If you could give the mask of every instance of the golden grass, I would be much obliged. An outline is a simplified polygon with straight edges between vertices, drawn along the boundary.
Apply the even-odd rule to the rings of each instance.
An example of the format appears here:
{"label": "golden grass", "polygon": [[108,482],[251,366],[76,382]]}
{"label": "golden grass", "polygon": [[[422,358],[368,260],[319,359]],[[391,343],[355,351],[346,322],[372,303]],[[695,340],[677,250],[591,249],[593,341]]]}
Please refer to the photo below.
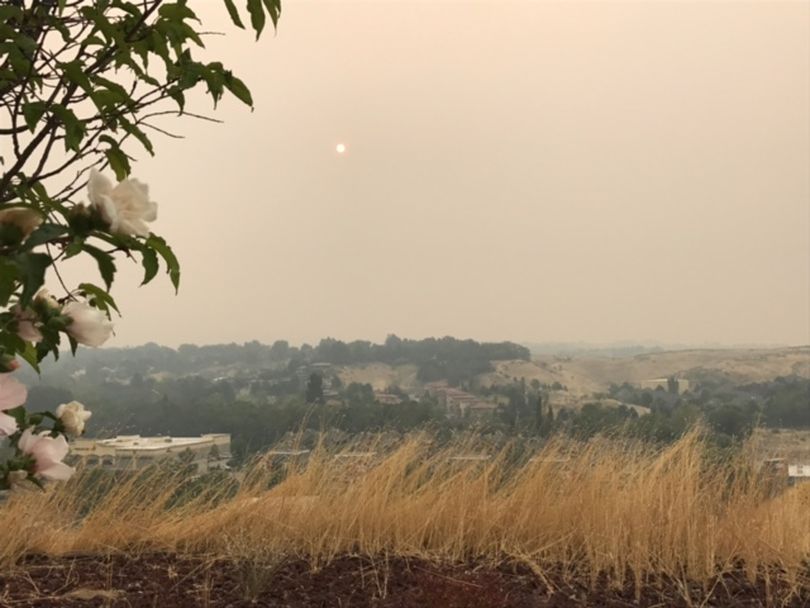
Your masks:
{"label": "golden grass", "polygon": [[[1,506],[0,562],[11,563],[26,553],[103,553],[119,551],[159,550],[271,561],[279,556],[307,556],[317,563],[345,553],[404,555],[438,560],[513,559],[529,564],[541,575],[545,567],[564,567],[572,576],[589,577],[606,571],[617,585],[630,575],[639,586],[656,573],[703,582],[741,562],[753,577],[763,566],[780,568],[787,580],[802,581],[810,554],[810,495],[794,489],[769,498],[743,455],[731,462],[712,463],[697,432],[662,450],[604,439],[580,446],[563,440],[551,442],[530,460],[507,447],[485,462],[451,460],[452,456],[482,449],[472,440],[437,449],[426,436],[411,437],[368,463],[359,458],[336,458],[333,451],[318,448],[304,466],[289,466],[279,484],[267,489],[271,473],[260,458],[230,496],[226,484],[207,488],[198,496],[178,503],[173,499],[179,479],[164,471],[151,472],[101,492],[87,472],[44,493],[20,493]],[[86,512],[91,490],[100,496]]]}

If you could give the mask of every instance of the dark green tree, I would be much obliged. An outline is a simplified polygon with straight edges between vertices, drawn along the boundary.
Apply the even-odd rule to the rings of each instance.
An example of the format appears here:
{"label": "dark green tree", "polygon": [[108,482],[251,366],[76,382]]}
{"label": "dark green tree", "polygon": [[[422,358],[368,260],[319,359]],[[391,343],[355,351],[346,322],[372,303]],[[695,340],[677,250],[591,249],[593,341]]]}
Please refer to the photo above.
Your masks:
{"label": "dark green tree", "polygon": [[323,403],[324,398],[323,389],[323,378],[321,374],[314,372],[309,377],[306,388],[305,397],[307,403]]}

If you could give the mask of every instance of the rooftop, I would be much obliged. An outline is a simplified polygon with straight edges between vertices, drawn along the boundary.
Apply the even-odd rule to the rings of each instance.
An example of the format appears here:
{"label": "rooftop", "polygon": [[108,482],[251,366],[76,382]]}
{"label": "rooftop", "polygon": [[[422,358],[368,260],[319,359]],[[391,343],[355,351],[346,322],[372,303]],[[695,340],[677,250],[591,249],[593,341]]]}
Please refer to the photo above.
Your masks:
{"label": "rooftop", "polygon": [[109,439],[96,440],[96,444],[101,446],[112,447],[117,449],[138,450],[148,451],[151,450],[162,450],[172,447],[187,447],[195,445],[212,443],[214,439],[231,438],[226,434],[208,434],[197,437],[174,437],[166,436],[144,437],[137,435],[124,435]]}

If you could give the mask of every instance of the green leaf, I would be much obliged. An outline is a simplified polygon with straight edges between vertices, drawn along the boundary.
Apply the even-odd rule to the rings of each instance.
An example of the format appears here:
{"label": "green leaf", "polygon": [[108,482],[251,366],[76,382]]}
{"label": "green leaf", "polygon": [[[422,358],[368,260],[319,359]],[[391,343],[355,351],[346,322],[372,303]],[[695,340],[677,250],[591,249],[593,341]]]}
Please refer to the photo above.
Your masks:
{"label": "green leaf", "polygon": [[67,227],[59,224],[47,223],[43,223],[34,231],[30,235],[25,241],[24,245],[25,249],[30,250],[37,246],[50,242],[67,233]]}
{"label": "green leaf", "polygon": [[129,174],[131,169],[128,157],[120,149],[117,145],[104,151],[110,166],[116,174],[116,178],[120,181],[124,180]]}
{"label": "green leaf", "polygon": [[123,97],[118,93],[109,89],[97,89],[90,92],[90,97],[98,109],[103,111],[109,109],[115,108],[116,105],[125,103],[128,101],[128,97]]}
{"label": "green leaf", "polygon": [[12,223],[0,222],[0,247],[7,248],[12,247],[17,248],[24,238],[24,233],[20,227]]}
{"label": "green leaf", "polygon": [[170,91],[169,96],[177,103],[180,113],[184,112],[185,101],[185,97],[182,89],[178,88]]}
{"label": "green leaf", "polygon": [[85,46],[89,47],[90,46],[107,46],[103,39],[95,35],[92,35],[87,37],[84,41]]}
{"label": "green leaf", "polygon": [[116,267],[112,256],[94,246],[85,243],[82,248],[96,260],[102,278],[108,291],[113,283]]}
{"label": "green leaf", "polygon": [[14,43],[23,53],[26,58],[32,58],[38,47],[36,40],[25,34],[21,34],[15,38]]}
{"label": "green leaf", "polygon": [[186,6],[186,2],[179,2],[177,3],[165,4],[160,7],[159,11],[159,15],[171,21],[182,21],[185,19],[197,19],[197,18],[194,12]]}
{"label": "green leaf", "polygon": [[155,250],[146,247],[141,251],[142,255],[142,265],[144,269],[144,278],[141,285],[148,284],[156,275],[159,269],[158,259]]}
{"label": "green leaf", "polygon": [[31,63],[17,47],[12,46],[11,48],[7,49],[7,55],[13,71],[16,76],[24,78],[28,76],[29,71],[31,67]]}
{"label": "green leaf", "polygon": [[262,0],[247,0],[247,8],[250,14],[252,27],[256,33],[256,39],[258,40],[265,25],[266,19],[264,9],[262,5]]}
{"label": "green leaf", "polygon": [[281,5],[280,0],[263,0],[266,9],[272,20],[274,27],[278,27],[277,26],[281,11]]}
{"label": "green leaf", "polygon": [[16,256],[16,263],[22,280],[23,290],[20,296],[20,306],[24,308],[30,303],[34,296],[44,283],[45,272],[51,263],[51,259],[48,255],[40,253],[23,253]]}
{"label": "green leaf", "polygon": [[17,424],[21,428],[25,428],[27,425],[27,413],[24,406],[21,405],[14,408],[6,410],[3,412],[14,418]]}
{"label": "green leaf", "polygon": [[108,292],[93,284],[89,283],[82,283],[77,287],[93,300],[92,304],[98,308],[108,313],[109,317],[109,308],[121,314],[113,298]]}
{"label": "green leaf", "polygon": [[50,197],[44,185],[40,181],[36,181],[30,186],[39,199],[40,202],[50,205],[52,205],[54,202]]}
{"label": "green leaf", "polygon": [[0,6],[0,21],[6,22],[10,22],[13,20],[20,20],[23,15],[22,8],[17,6],[9,5]]}
{"label": "green leaf", "polygon": [[41,101],[28,103],[23,105],[22,111],[26,124],[30,131],[34,131],[37,124],[43,115],[47,107],[46,103]]}
{"label": "green leaf", "polygon": [[98,75],[93,76],[93,83],[96,85],[102,85],[114,93],[123,101],[130,101],[131,99],[126,89],[118,83]]}
{"label": "green leaf", "polygon": [[[80,9],[81,14],[87,19],[93,22],[95,28],[102,33],[108,43],[113,42],[120,42],[122,39],[122,33],[109,21],[104,13],[104,8],[100,6],[98,7],[87,6]],[[95,32],[91,31],[91,34]]]}
{"label": "green leaf", "polygon": [[0,355],[4,360],[6,355],[11,354],[12,358],[17,353],[22,352],[25,348],[26,342],[15,333],[11,331],[0,332]]}
{"label": "green leaf", "polygon": [[152,233],[145,242],[147,246],[153,248],[164,260],[167,266],[167,270],[171,281],[177,292],[179,290],[180,272],[179,262],[171,249],[164,239]]}
{"label": "green leaf", "polygon": [[225,86],[225,78],[224,71],[221,64],[210,64],[202,73],[205,80],[208,86],[208,89],[214,101],[215,107],[217,102],[222,96]]}
{"label": "green leaf", "polygon": [[30,343],[26,343],[25,347],[19,354],[39,375],[40,371],[39,364],[36,347]]}
{"label": "green leaf", "polygon": [[58,360],[59,356],[59,351],[58,347],[59,341],[59,336],[57,333],[55,342],[53,344],[46,341],[39,342],[36,346],[37,358],[38,361],[42,361],[48,354],[53,353],[56,360]]}
{"label": "green leaf", "polygon": [[14,293],[16,284],[18,279],[18,267],[12,260],[5,256],[0,256],[0,307],[6,307],[9,300]]}
{"label": "green leaf", "polygon": [[158,30],[158,25],[151,32],[148,42],[149,42],[151,51],[160,57],[168,66],[171,65],[169,50],[165,38]]}
{"label": "green leaf", "polygon": [[83,65],[78,60],[74,60],[61,65],[64,73],[70,81],[76,84],[85,91],[88,92],[92,91],[93,87],[87,75]]}
{"label": "green leaf", "polygon": [[0,40],[12,40],[16,35],[16,30],[8,25],[1,21],[0,22]]}
{"label": "green leaf", "polygon": [[249,90],[242,80],[234,76],[228,72],[226,72],[225,83],[226,88],[236,97],[241,101],[252,108],[253,106],[253,102],[251,94]]}
{"label": "green leaf", "polygon": [[238,10],[234,4],[233,0],[224,0],[227,9],[231,19],[234,24],[238,27],[244,29],[244,25],[240,17]]}
{"label": "green leaf", "polygon": [[122,128],[129,134],[136,138],[143,146],[148,151],[151,156],[155,155],[152,143],[146,135],[138,126],[122,116],[120,120]]}
{"label": "green leaf", "polygon": [[68,259],[73,257],[81,253],[83,244],[83,240],[74,240],[66,247],[64,251],[65,255],[64,259]]}
{"label": "green leaf", "polygon": [[73,111],[59,104],[52,104],[51,109],[63,125],[65,132],[65,144],[66,150],[78,151],[82,140],[86,133],[84,124],[77,118]]}

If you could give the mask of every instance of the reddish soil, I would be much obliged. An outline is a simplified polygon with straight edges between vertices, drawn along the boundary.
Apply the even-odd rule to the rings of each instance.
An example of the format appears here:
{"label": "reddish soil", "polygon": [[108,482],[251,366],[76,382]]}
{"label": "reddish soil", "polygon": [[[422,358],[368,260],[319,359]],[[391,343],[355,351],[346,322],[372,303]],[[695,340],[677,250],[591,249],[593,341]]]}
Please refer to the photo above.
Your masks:
{"label": "reddish soil", "polygon": [[638,599],[631,585],[623,589],[609,589],[601,578],[590,585],[566,581],[562,573],[546,573],[541,577],[521,566],[439,565],[420,560],[342,557],[315,571],[305,560],[293,559],[273,564],[242,563],[162,554],[148,554],[139,556],[80,556],[55,559],[38,557],[26,559],[14,569],[0,573],[0,608],[99,606],[113,608],[206,608],[263,606],[285,608],[477,608],[654,607],[726,606],[741,607],[780,606],[800,608],[810,607],[810,586],[804,585],[797,595],[790,595],[787,584],[776,581],[750,583],[739,573],[730,573],[706,588],[665,580],[645,588]]}

